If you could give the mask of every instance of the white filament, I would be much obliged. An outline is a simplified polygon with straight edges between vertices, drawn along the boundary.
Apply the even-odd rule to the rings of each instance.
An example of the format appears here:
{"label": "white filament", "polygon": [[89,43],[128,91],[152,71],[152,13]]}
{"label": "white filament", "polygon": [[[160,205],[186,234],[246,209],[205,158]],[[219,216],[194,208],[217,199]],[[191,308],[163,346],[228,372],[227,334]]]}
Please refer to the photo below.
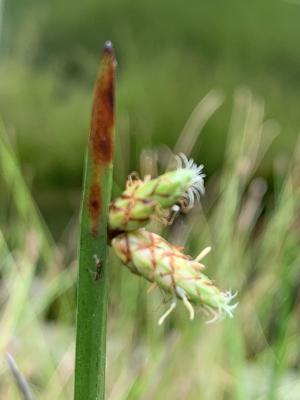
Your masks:
{"label": "white filament", "polygon": [[177,300],[175,296],[170,306],[167,310],[160,318],[158,322],[158,325],[162,325],[165,320],[171,312],[175,309],[177,302]]}
{"label": "white filament", "polygon": [[182,299],[185,306],[189,312],[190,316],[190,320],[193,320],[194,318],[195,312],[194,314],[194,309],[192,305],[189,301],[186,295],[184,290],[180,288],[177,288],[177,292],[180,298]]}
{"label": "white filament", "polygon": [[209,246],[205,248],[199,253],[200,254],[196,257],[195,261],[198,262],[199,262],[209,254],[212,248]]}

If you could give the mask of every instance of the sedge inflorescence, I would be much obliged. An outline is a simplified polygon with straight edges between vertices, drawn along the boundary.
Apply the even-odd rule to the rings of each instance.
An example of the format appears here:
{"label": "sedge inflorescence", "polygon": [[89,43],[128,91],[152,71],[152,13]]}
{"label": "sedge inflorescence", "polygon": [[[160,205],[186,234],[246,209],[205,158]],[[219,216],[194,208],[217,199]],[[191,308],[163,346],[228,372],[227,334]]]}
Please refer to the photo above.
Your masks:
{"label": "sedge inflorescence", "polygon": [[152,180],[148,175],[144,180],[129,178],[123,193],[111,203],[109,213],[109,227],[112,232],[117,232],[112,240],[112,246],[119,259],[134,273],[142,277],[171,295],[171,305],[159,320],[159,324],[163,323],[166,318],[175,308],[178,299],[182,300],[190,315],[190,319],[194,319],[194,305],[198,305],[212,317],[208,322],[212,322],[223,318],[227,315],[231,317],[236,305],[231,303],[236,294],[221,291],[203,272],[205,266],[200,262],[209,252],[211,248],[207,246],[195,259],[183,253],[183,248],[173,245],[157,234],[148,231],[144,228],[154,216],[164,222],[170,221],[169,216],[175,206],[179,209],[189,210],[204,192],[204,182],[203,165],[197,166],[193,159],[188,159],[183,153],[176,156],[177,169],[165,173]]}

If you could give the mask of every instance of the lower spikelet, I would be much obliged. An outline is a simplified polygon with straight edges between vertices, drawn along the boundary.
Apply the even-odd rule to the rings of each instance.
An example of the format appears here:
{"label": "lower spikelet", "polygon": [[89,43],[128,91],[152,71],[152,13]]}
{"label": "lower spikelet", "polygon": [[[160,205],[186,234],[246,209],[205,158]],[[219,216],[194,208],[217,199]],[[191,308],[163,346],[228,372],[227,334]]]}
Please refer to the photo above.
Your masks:
{"label": "lower spikelet", "polygon": [[209,322],[224,318],[226,316],[233,317],[232,311],[236,308],[237,304],[231,304],[232,299],[237,295],[229,292],[223,292],[217,288],[214,284],[202,271],[205,266],[199,262],[209,253],[210,248],[204,249],[195,260],[189,256],[182,253],[182,249],[171,244],[158,235],[142,229],[133,232],[129,232],[119,235],[113,239],[112,245],[117,255],[121,260],[132,272],[141,276],[172,295],[172,301],[170,307],[159,320],[159,324],[162,324],[166,318],[176,307],[177,299],[182,300],[190,315],[190,319],[194,319],[194,309],[192,304],[199,305],[213,317]]}

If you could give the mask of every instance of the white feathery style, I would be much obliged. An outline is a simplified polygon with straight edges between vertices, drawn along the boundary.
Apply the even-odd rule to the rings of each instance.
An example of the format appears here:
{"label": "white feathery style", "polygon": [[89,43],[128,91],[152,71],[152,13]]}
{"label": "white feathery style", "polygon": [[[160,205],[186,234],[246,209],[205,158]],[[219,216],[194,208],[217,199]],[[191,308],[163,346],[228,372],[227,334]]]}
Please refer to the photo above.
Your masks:
{"label": "white feathery style", "polygon": [[200,201],[200,195],[204,195],[205,191],[204,183],[204,179],[206,175],[202,172],[204,167],[203,164],[198,165],[195,163],[193,158],[188,159],[184,153],[180,153],[175,156],[177,164],[177,169],[187,169],[193,172],[194,176],[193,175],[192,183],[185,193],[184,197],[188,202],[188,208],[192,208],[194,206],[195,200]]}

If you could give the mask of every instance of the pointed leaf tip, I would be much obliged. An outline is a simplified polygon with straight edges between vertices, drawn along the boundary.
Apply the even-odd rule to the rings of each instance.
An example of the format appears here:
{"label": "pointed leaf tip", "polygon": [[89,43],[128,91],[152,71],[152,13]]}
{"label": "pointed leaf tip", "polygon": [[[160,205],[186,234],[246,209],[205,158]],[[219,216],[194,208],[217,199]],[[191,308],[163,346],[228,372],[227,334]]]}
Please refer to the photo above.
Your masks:
{"label": "pointed leaf tip", "polygon": [[111,41],[109,40],[105,42],[104,47],[104,51],[108,51],[112,52],[113,50],[113,45]]}

